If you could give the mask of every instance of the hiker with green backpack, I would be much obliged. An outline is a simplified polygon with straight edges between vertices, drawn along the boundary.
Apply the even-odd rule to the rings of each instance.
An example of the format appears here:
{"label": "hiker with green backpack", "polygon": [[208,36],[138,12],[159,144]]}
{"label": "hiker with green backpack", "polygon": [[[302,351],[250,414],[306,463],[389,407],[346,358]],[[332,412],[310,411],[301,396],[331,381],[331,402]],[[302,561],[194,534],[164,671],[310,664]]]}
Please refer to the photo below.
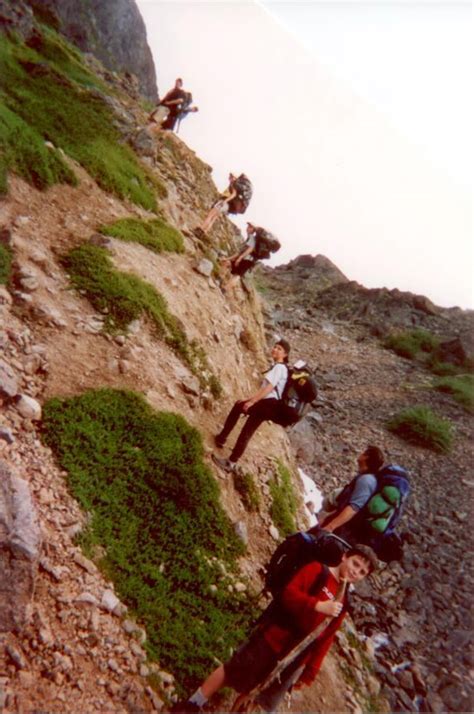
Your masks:
{"label": "hiker with green backpack", "polygon": [[218,200],[214,202],[208,214],[200,226],[194,229],[195,235],[200,239],[206,236],[217,219],[228,214],[243,214],[247,209],[253,194],[253,187],[249,178],[243,173],[238,176],[230,173],[228,186],[226,190],[220,194]]}
{"label": "hiker with green backpack", "polygon": [[370,445],[358,458],[358,473],[347,486],[325,499],[322,506],[327,512],[319,522],[318,527],[335,534],[351,543],[364,543],[372,547],[380,559],[386,562],[400,559],[402,555],[402,542],[395,529],[401,517],[402,509],[410,491],[408,472],[401,466],[394,464],[384,465],[384,454],[378,447]]}
{"label": "hiker with green backpack", "polygon": [[247,221],[247,238],[241,249],[233,255],[220,261],[222,267],[231,274],[229,277],[223,279],[222,288],[224,292],[229,291],[234,288],[240,278],[253,269],[258,261],[270,258],[271,254],[278,251],[281,245],[277,238],[264,228],[256,226]]}
{"label": "hiker with green backpack", "polygon": [[240,695],[230,711],[252,711],[258,706],[269,712],[275,711],[284,696],[290,688],[298,689],[313,682],[343,620],[347,609],[347,586],[356,584],[369,575],[377,566],[377,558],[371,549],[363,545],[356,545],[343,555],[338,565],[328,567],[315,560],[296,572],[278,595],[279,605],[278,614],[269,619],[260,620],[250,637],[224,664],[217,667],[187,700],[178,701],[172,708],[172,712],[200,712],[212,695],[225,686],[234,688]]}

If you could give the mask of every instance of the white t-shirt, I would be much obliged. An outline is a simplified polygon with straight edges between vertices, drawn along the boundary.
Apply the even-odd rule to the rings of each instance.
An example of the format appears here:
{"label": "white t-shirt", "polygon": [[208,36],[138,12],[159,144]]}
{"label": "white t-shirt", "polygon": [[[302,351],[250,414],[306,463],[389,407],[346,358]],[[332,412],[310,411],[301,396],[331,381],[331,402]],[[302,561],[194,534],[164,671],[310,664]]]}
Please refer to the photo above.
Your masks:
{"label": "white t-shirt", "polygon": [[275,388],[264,398],[272,398],[281,399],[286,383],[288,375],[288,367],[283,363],[275,363],[271,369],[265,373],[265,381],[271,384]]}

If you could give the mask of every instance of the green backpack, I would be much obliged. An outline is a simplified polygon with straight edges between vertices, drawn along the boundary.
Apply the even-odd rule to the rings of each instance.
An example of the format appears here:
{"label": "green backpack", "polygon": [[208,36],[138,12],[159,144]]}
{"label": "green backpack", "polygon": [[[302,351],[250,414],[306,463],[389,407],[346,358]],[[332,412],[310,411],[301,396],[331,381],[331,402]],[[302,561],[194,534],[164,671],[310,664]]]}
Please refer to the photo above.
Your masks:
{"label": "green backpack", "polygon": [[366,505],[366,520],[369,522],[372,529],[379,533],[384,533],[388,526],[390,521],[401,502],[401,494],[398,488],[393,485],[386,485],[370,499]]}

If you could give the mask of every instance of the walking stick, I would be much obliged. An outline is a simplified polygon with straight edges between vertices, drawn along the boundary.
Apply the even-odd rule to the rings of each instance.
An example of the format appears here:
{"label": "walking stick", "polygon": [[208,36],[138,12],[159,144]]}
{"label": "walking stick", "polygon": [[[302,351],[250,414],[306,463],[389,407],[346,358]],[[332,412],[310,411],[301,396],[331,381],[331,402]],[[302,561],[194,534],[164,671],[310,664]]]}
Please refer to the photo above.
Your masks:
{"label": "walking stick", "polygon": [[[236,712],[252,712],[257,698],[264,690],[272,684],[293,661],[307,650],[319,638],[330,623],[333,618],[327,615],[322,622],[290,651],[283,659],[279,660],[277,664],[264,681],[253,688],[250,692],[245,695],[240,695],[237,699],[232,710]],[[335,597],[335,602],[342,602],[346,591],[347,582],[344,578],[340,580]]]}

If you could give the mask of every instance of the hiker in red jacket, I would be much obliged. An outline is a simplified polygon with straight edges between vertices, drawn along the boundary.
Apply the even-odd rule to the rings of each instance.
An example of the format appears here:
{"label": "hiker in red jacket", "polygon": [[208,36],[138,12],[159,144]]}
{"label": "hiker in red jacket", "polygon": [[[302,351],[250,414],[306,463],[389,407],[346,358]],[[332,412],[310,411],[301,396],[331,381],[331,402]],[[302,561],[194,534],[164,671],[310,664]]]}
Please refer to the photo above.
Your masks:
{"label": "hiker in red jacket", "polygon": [[[347,593],[341,603],[334,599],[342,581],[353,585],[370,574],[377,566],[376,556],[368,546],[356,545],[343,556],[340,565],[328,568],[317,562],[310,563],[297,572],[284,589],[281,596],[281,604],[286,617],[284,622],[267,622],[257,627],[249,639],[232,655],[231,659],[213,671],[188,700],[180,701],[172,707],[172,712],[196,712],[201,710],[213,694],[225,686],[231,687],[244,696],[265,681],[279,661],[293,649],[304,637],[327,621],[327,625],[317,639],[285,669],[279,678],[269,685],[258,698],[258,704],[268,711],[274,711],[289,688],[312,684],[319,670],[322,662],[345,615],[347,604]],[[324,568],[325,574],[322,584],[319,576]],[[317,580],[319,584],[318,591],[312,592]]]}

